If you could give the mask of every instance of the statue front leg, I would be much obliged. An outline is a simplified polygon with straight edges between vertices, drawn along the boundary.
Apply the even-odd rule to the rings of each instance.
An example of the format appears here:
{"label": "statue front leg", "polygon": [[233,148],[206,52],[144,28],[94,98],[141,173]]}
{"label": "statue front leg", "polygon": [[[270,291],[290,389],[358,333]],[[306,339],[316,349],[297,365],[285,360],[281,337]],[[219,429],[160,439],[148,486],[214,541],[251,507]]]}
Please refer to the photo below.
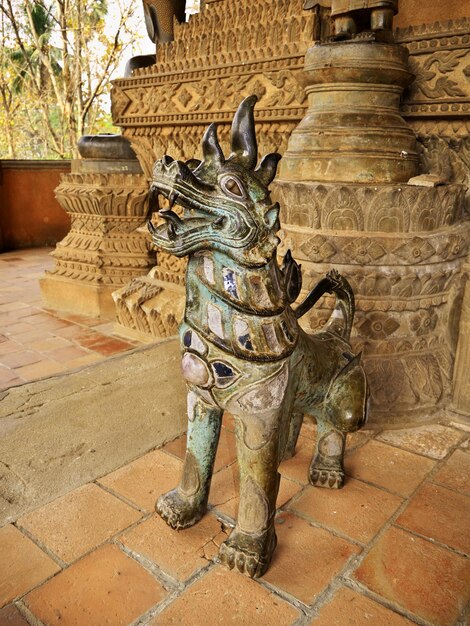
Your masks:
{"label": "statue front leg", "polygon": [[279,488],[280,476],[277,470],[279,463],[279,434],[280,426],[277,413],[268,425],[264,423],[261,437],[252,436],[256,426],[252,423],[257,418],[245,419],[238,419],[236,428],[238,457],[240,476],[240,500],[236,526],[226,541],[219,547],[219,560],[230,569],[235,568],[252,578],[262,576],[267,570],[277,543],[274,522],[277,495]]}
{"label": "statue front leg", "polygon": [[210,485],[220,432],[222,413],[221,409],[206,402],[192,389],[188,394],[188,420],[187,447],[181,480],[179,486],[158,498],[156,505],[156,511],[171,527],[179,530],[192,526],[206,513]]}

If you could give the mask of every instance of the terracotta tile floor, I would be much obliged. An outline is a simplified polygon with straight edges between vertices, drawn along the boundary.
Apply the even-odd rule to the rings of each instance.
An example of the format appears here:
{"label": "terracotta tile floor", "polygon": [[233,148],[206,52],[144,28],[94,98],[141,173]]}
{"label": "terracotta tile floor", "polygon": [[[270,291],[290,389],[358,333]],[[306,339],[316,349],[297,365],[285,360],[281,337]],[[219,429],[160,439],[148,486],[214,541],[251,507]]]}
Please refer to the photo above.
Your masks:
{"label": "terracotta tile floor", "polygon": [[[350,437],[346,460],[348,478],[344,490],[330,491],[310,487],[305,477],[315,438],[315,428],[308,424],[303,427],[296,456],[281,465],[282,476],[276,523],[279,544],[270,570],[257,582],[220,566],[216,559],[218,547],[229,531],[236,513],[238,480],[232,420],[226,420],[220,441],[208,513],[195,527],[178,533],[170,529],[152,512],[156,496],[174,486],[182,466],[185,443],[184,436],[25,515],[0,529],[0,625],[123,626],[165,625],[204,626],[232,624],[253,626],[304,625],[333,626],[464,626],[469,623],[470,605],[469,515],[470,511],[470,451],[468,430],[457,424],[379,433],[364,431]],[[3,293],[17,294],[18,299],[4,297],[5,341],[23,346],[20,350],[3,351],[2,355],[31,352],[40,356],[40,361],[9,360],[3,368],[14,373],[10,380],[19,383],[17,371],[48,360],[64,368],[76,366],[76,358],[62,361],[48,354],[57,350],[82,348],[75,338],[82,332],[106,334],[98,324],[62,318],[42,309],[35,281],[44,268],[44,250],[0,257]],[[35,325],[8,313],[28,308],[36,311],[20,318],[41,315],[52,324],[38,338]],[[71,345],[57,347],[63,328]],[[7,335],[7,328],[25,324],[29,327]],[[20,289],[23,279],[29,284],[27,291]]]}
{"label": "terracotta tile floor", "polygon": [[113,323],[103,323],[103,320],[48,310],[42,304],[38,279],[44,275],[44,271],[54,265],[49,255],[50,249],[32,249],[0,254],[0,390],[27,382],[84,366],[136,347],[138,343],[122,339],[113,335]]}

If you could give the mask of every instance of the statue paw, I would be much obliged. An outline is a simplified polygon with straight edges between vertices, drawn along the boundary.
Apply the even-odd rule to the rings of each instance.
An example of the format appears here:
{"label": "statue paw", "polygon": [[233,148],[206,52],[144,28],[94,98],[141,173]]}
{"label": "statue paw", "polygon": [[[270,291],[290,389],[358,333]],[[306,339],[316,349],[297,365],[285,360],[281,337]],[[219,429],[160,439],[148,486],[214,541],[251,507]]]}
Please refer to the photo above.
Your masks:
{"label": "statue paw", "polygon": [[189,527],[197,523],[203,516],[207,509],[206,503],[201,503],[197,498],[184,496],[178,489],[174,489],[159,497],[156,503],[156,511],[168,525],[177,530],[181,530]]}
{"label": "statue paw", "polygon": [[343,487],[345,477],[343,469],[321,468],[311,467],[309,471],[309,482],[314,486],[332,489],[339,489]]}
{"label": "statue paw", "polygon": [[236,529],[234,529],[226,541],[219,547],[218,561],[230,569],[236,568],[239,572],[252,578],[256,578],[262,576],[268,568],[275,548],[277,544],[277,540],[274,528],[272,527],[267,531],[258,535],[248,535]]}

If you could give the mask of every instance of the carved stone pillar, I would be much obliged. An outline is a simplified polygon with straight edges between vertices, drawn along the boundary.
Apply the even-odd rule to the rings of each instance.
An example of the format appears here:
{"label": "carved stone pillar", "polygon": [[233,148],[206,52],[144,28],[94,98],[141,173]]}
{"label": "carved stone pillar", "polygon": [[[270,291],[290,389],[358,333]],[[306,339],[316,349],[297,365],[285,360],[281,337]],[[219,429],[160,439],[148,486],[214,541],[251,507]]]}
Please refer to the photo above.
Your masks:
{"label": "carved stone pillar", "polygon": [[[449,404],[452,393],[452,371],[457,340],[456,323],[461,303],[462,266],[469,247],[468,227],[464,226],[465,188],[461,185],[420,186],[427,181],[407,181],[419,172],[415,136],[399,114],[399,96],[412,77],[407,67],[408,52],[398,44],[355,41],[314,45],[306,54],[306,77],[309,106],[305,116],[291,136],[276,185],[278,199],[284,212],[281,216],[285,235],[284,248],[291,248],[303,267],[305,288],[311,287],[333,266],[351,282],[356,295],[355,346],[361,350],[371,389],[370,424],[378,426],[408,425],[437,418]],[[308,323],[314,328],[322,325],[329,315],[331,303],[326,299],[312,310]]]}
{"label": "carved stone pillar", "polygon": [[453,402],[451,408],[459,414],[470,420],[470,318],[470,256],[463,268],[463,278],[465,285],[463,292],[463,303],[461,311],[459,334],[453,377],[454,381]]}
{"label": "carved stone pillar", "polygon": [[[363,357],[371,388],[371,423],[378,425],[403,425],[431,419],[448,404],[452,389],[452,369],[456,343],[456,322],[460,305],[462,266],[469,244],[468,230],[462,226],[465,196],[463,186],[449,185],[427,188],[408,185],[374,185],[291,182],[279,181],[276,186],[278,199],[283,207],[284,249],[291,248],[302,265],[305,289],[312,286],[333,266],[347,277],[355,291],[357,308],[353,340],[357,350],[363,350]],[[333,303],[326,299],[312,310],[307,322],[311,328],[319,328],[328,318]]]}
{"label": "carved stone pillar", "polygon": [[115,310],[112,292],[129,282],[132,278],[146,273],[154,262],[154,255],[150,251],[150,241],[148,235],[135,231],[143,224],[148,208],[147,201],[148,185],[136,159],[122,159],[106,160],[89,158],[74,162],[71,174],[64,175],[56,192],[56,197],[71,218],[71,230],[52,253],[56,264],[40,282],[43,299],[48,307],[114,320]]}

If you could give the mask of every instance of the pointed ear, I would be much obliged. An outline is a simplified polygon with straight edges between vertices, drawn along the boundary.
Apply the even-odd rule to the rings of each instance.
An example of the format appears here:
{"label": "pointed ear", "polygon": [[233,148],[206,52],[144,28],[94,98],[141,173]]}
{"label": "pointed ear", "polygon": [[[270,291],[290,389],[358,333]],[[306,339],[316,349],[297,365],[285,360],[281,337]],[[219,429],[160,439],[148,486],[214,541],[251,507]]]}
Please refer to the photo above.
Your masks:
{"label": "pointed ear", "polygon": [[224,163],[224,156],[217,137],[217,128],[215,123],[211,123],[207,129],[204,135],[202,144],[204,164],[208,166],[213,166],[217,167]]}
{"label": "pointed ear", "polygon": [[194,159],[190,159],[185,163],[188,168],[193,171],[201,164],[201,161],[198,159],[192,158]]}
{"label": "pointed ear", "polygon": [[255,173],[259,180],[267,187],[273,180],[276,174],[277,168],[278,163],[281,158],[281,155],[277,153],[272,153],[265,156],[261,161],[258,167],[255,171]]}
{"label": "pointed ear", "polygon": [[271,229],[279,230],[280,226],[279,217],[280,208],[279,203],[276,202],[264,215],[264,220],[267,226]]}

